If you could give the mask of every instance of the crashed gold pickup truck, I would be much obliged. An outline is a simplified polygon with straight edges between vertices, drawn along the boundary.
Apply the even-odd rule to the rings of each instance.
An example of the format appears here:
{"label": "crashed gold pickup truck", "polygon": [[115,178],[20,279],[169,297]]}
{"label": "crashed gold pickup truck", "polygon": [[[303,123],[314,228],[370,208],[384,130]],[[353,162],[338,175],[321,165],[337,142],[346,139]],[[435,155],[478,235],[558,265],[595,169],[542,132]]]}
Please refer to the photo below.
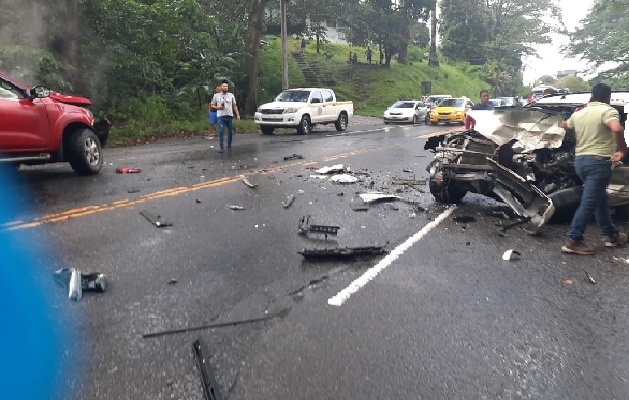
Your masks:
{"label": "crashed gold pickup truck", "polygon": [[[546,96],[524,107],[500,107],[493,110],[470,110],[469,115],[477,121],[474,130],[458,131],[428,139],[424,148],[434,151],[435,156],[427,168],[429,175],[429,189],[437,201],[444,203],[458,203],[469,192],[485,195],[505,203],[521,218],[526,218],[530,222],[529,233],[536,233],[538,229],[551,219],[556,210],[574,212],[579,203],[582,191],[582,183],[574,170],[574,163],[576,138],[573,131],[566,132],[561,126],[562,121],[585,106],[590,99],[591,93],[573,93]],[[614,169],[611,183],[608,188],[610,207],[629,204],[629,165],[622,165]],[[629,92],[612,92],[611,105],[620,111],[621,125],[625,126],[629,107]]]}

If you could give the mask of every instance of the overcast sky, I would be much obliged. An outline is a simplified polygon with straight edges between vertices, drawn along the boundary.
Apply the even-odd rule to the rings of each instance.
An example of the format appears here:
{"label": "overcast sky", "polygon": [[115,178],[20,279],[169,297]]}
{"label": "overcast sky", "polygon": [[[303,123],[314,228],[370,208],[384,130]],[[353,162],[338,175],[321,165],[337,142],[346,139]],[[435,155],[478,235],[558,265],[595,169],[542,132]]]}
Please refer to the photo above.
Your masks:
{"label": "overcast sky", "polygon": [[[555,36],[552,44],[539,46],[538,52],[539,58],[531,58],[525,59],[525,65],[523,81],[524,85],[530,85],[536,79],[544,75],[548,75],[555,76],[559,70],[574,70],[581,71],[587,68],[587,63],[574,59],[568,59],[561,55],[560,50],[561,46],[567,42],[567,38],[560,36]],[[564,22],[569,31],[573,31],[581,19],[587,16],[595,0],[557,0],[562,10]]]}

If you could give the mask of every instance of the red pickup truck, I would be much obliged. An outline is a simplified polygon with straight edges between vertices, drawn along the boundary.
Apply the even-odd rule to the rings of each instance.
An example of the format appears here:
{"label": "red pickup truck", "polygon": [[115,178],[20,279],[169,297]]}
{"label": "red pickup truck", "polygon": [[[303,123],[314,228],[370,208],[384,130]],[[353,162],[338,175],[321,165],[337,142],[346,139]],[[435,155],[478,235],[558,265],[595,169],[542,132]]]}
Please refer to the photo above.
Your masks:
{"label": "red pickup truck", "polygon": [[76,172],[82,175],[96,174],[100,171],[103,161],[102,147],[106,144],[109,133],[109,122],[104,119],[95,123],[93,115],[87,108],[91,103],[88,98],[62,95],[42,86],[36,86],[30,89],[24,84],[6,74],[0,72],[0,162],[31,165],[67,161]]}

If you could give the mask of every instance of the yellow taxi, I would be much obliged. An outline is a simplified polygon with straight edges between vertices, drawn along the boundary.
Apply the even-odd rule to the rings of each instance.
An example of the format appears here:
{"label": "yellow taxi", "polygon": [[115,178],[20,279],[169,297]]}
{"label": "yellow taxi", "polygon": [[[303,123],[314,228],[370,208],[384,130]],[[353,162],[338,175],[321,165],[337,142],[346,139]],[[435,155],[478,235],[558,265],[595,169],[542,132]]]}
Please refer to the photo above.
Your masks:
{"label": "yellow taxi", "polygon": [[447,98],[442,100],[431,110],[429,118],[432,125],[436,125],[440,122],[447,123],[445,124],[459,122],[462,126],[465,122],[465,117],[467,112],[473,105],[469,98],[465,97],[459,98]]}

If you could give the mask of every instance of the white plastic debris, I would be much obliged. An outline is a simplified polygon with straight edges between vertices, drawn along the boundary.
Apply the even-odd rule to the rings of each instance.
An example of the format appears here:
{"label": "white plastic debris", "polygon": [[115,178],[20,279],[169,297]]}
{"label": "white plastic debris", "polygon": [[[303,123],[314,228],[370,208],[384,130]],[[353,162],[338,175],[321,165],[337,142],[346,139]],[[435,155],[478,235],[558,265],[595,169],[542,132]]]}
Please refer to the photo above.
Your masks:
{"label": "white plastic debris", "polygon": [[362,198],[365,203],[369,203],[377,201],[388,200],[397,200],[402,198],[403,197],[382,192],[368,192],[370,193],[365,193],[358,195]]}
{"label": "white plastic debris", "polygon": [[325,175],[315,174],[313,174],[308,177],[310,178],[322,179],[324,180],[329,178]]}
{"label": "white plastic debris", "polygon": [[359,179],[352,175],[348,174],[338,174],[333,176],[329,179],[333,182],[340,183],[354,183],[358,181],[358,180]]}
{"label": "white plastic debris", "polygon": [[81,271],[75,268],[71,268],[71,275],[69,287],[69,299],[77,301],[82,299],[82,286]]}
{"label": "white plastic debris", "polygon": [[518,259],[521,254],[521,253],[515,250],[511,249],[510,249],[506,251],[505,252],[502,257],[502,260],[507,261]]}
{"label": "white plastic debris", "polygon": [[344,165],[342,164],[338,164],[336,165],[323,167],[315,171],[316,173],[321,174],[328,174],[334,172],[340,172],[344,170]]}

